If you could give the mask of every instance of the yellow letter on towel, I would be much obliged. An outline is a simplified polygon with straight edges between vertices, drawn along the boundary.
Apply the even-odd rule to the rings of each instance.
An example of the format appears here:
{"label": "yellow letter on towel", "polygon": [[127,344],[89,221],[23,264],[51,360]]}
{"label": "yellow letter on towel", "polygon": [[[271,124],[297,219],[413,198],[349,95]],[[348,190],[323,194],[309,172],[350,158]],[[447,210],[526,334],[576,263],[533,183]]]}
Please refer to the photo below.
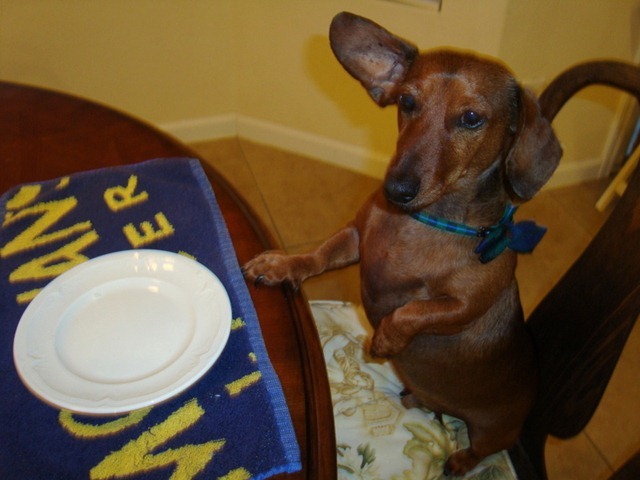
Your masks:
{"label": "yellow letter on towel", "polygon": [[174,228],[163,213],[159,212],[154,217],[158,227],[157,231],[152,225],[151,222],[147,221],[142,222],[139,226],[139,230],[131,223],[127,224],[123,229],[125,235],[131,245],[135,248],[139,248],[174,234]]}
{"label": "yellow letter on towel", "polygon": [[143,191],[138,194],[135,194],[135,190],[137,186],[137,176],[131,175],[128,180],[127,187],[117,186],[106,189],[103,196],[105,202],[112,212],[116,212],[138,204],[147,200],[149,196],[147,192]]}
{"label": "yellow letter on towel", "polygon": [[190,479],[203,470],[211,460],[214,454],[224,446],[226,440],[211,441],[196,445],[188,445],[154,454],[153,451],[183,431],[195,424],[205,412],[194,398],[172,414],[163,422],[154,426],[136,439],[132,440],[121,449],[108,455],[102,461],[90,471],[90,479],[106,479],[127,477],[160,468],[175,465],[175,470],[170,478],[174,480],[183,479]]}

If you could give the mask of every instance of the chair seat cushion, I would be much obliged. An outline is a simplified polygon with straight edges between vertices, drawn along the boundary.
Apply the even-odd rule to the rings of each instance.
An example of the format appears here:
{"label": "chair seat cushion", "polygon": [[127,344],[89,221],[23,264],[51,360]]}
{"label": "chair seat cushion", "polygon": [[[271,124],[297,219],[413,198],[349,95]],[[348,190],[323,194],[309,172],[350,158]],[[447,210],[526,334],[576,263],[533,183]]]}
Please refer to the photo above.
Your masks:
{"label": "chair seat cushion", "polygon": [[[451,453],[468,445],[466,426],[460,420],[444,415],[442,423],[429,411],[415,408],[406,410],[400,402],[400,393],[404,388],[389,362],[368,357],[367,349],[372,330],[361,308],[349,303],[330,301],[312,301],[310,305],[321,339],[331,390],[336,432],[338,479],[420,480],[441,478],[445,461]],[[464,478],[470,479],[516,479],[516,475],[505,451],[487,458]]]}

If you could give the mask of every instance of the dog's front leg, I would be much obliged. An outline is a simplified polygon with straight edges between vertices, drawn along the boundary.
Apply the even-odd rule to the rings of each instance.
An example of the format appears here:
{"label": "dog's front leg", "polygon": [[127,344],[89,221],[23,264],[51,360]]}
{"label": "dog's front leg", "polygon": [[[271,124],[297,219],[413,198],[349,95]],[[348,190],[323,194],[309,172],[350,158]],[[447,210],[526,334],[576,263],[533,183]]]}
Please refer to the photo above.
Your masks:
{"label": "dog's front leg", "polygon": [[274,285],[285,282],[291,283],[296,289],[306,279],[312,276],[319,275],[325,271],[345,267],[359,261],[359,236],[357,228],[353,224],[349,224],[326,241],[312,252],[303,254],[289,255],[281,251],[268,251],[260,254],[244,265],[243,270],[245,278],[258,284]]}
{"label": "dog's front leg", "polygon": [[412,301],[402,306],[383,318],[375,331],[372,341],[370,352],[375,357],[389,357],[394,356],[402,352],[417,334],[422,333],[433,335],[452,335],[461,332],[469,322],[473,320],[478,313],[475,308],[470,308],[468,301],[448,296],[443,296],[432,299]]}

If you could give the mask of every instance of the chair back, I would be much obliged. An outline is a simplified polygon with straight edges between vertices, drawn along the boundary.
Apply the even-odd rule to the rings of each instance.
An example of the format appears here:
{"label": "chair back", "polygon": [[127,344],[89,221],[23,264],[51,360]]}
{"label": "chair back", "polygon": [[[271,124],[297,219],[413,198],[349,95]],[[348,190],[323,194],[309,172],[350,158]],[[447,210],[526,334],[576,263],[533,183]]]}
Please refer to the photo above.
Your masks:
{"label": "chair back", "polygon": [[[520,478],[546,478],[544,463],[544,444],[548,435],[564,438],[575,436],[584,429],[598,405],[615,367],[631,330],[640,313],[640,166],[629,177],[627,189],[600,230],[579,258],[531,314],[527,322],[537,345],[541,377],[537,399],[523,431],[519,444],[510,453],[519,470]],[[569,69],[550,84],[540,98],[542,112],[551,120],[567,100],[578,90],[595,83],[605,84],[627,91],[640,100],[640,68],[619,62],[590,62]]]}

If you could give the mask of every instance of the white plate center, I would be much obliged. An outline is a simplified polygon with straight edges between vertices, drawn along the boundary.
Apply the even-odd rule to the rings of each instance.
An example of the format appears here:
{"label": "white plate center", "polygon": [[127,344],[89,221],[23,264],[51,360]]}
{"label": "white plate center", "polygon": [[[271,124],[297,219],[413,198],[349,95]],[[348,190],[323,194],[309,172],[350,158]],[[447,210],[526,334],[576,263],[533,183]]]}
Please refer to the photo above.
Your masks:
{"label": "white plate center", "polygon": [[171,284],[157,279],[143,277],[111,281],[89,290],[72,302],[61,317],[55,341],[57,356],[69,371],[86,380],[99,383],[127,383],[151,376],[161,371],[183,353],[191,341],[194,331],[194,313],[183,292]]}

